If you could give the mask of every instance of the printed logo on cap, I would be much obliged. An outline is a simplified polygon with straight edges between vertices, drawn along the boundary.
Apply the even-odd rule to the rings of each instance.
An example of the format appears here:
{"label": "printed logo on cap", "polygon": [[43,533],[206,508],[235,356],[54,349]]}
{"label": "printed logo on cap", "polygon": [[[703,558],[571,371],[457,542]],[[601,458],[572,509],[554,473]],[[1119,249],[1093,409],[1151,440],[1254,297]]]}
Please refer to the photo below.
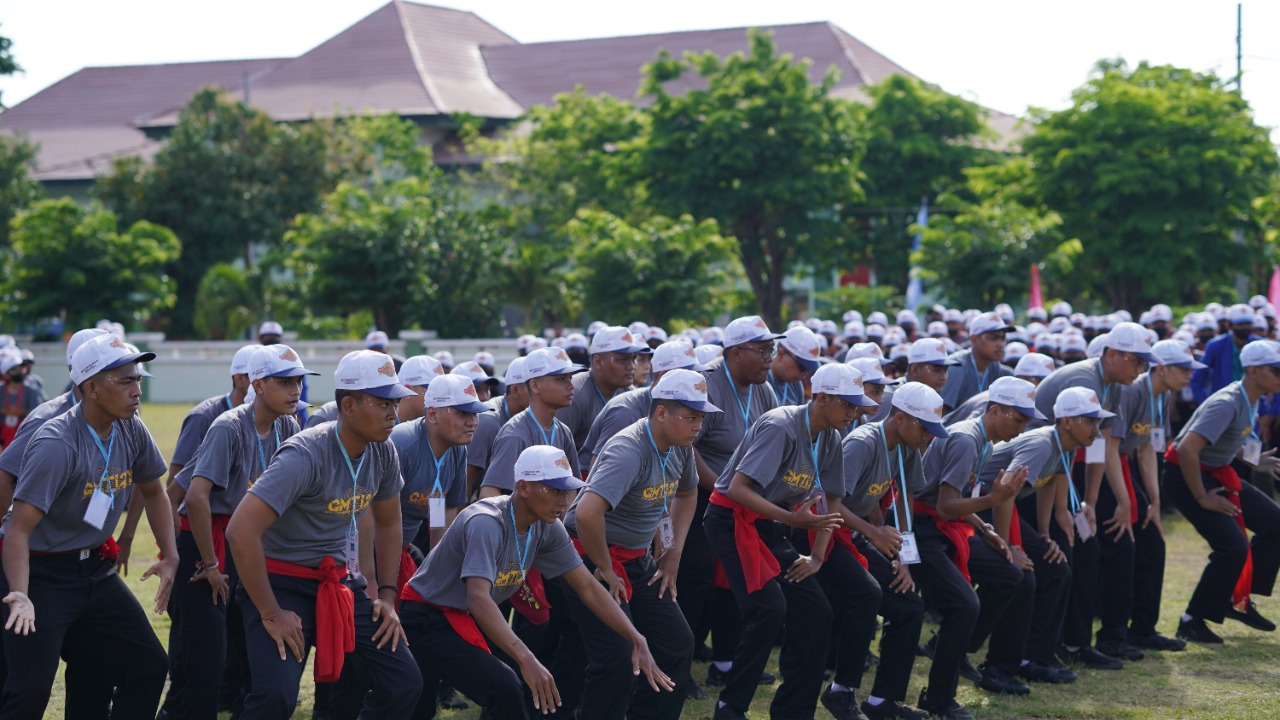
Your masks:
{"label": "printed logo on cap", "polygon": [[125,347],[121,340],[117,337],[113,336],[112,340],[109,344],[110,347],[121,349],[125,349]]}
{"label": "printed logo on cap", "polygon": [[290,362],[295,362],[299,361],[298,355],[291,349],[287,349],[285,352],[279,355],[280,359]]}
{"label": "printed logo on cap", "polygon": [[473,397],[478,397],[476,391],[472,385],[468,385],[463,388],[462,392]]}
{"label": "printed logo on cap", "polygon": [[[707,391],[707,384],[705,379],[694,384],[693,387],[697,392],[705,394]],[[1276,351],[1280,353],[1280,348]]]}
{"label": "printed logo on cap", "polygon": [[570,361],[569,357],[563,349],[557,349],[554,355],[556,359],[566,362]]}
{"label": "printed logo on cap", "polygon": [[569,462],[565,456],[562,453],[554,462],[554,464],[562,469],[567,471],[571,471],[571,467]]}
{"label": "printed logo on cap", "polygon": [[393,363],[389,361],[376,370],[380,374],[385,375],[394,379],[396,375]]}

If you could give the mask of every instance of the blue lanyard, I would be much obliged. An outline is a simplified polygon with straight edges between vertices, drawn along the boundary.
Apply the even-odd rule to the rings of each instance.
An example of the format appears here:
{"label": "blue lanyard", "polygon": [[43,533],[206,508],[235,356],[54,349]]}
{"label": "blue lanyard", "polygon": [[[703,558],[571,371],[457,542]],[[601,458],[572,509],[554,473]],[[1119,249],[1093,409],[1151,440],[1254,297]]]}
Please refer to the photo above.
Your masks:
{"label": "blue lanyard", "polygon": [[513,531],[514,544],[517,551],[517,557],[520,569],[522,582],[526,576],[528,556],[532,544],[533,526],[531,524],[527,532],[523,550],[521,550],[519,538],[514,511],[514,497],[509,496],[508,505]]}
{"label": "blue lanyard", "polygon": [[607,404],[607,399],[603,395],[595,381],[593,377],[589,377],[588,380],[598,398],[601,400],[602,406]]}
{"label": "blue lanyard", "polygon": [[661,487],[663,503],[663,511],[664,515],[668,513],[668,494],[666,490],[666,469],[669,459],[671,449],[670,445],[665,453],[659,452],[648,421],[646,419],[645,424],[645,429],[651,444],[660,461],[661,481]]}
{"label": "blue lanyard", "polygon": [[1079,512],[1081,505],[1075,490],[1071,475],[1072,473],[1072,465],[1066,452],[1061,442],[1057,427],[1055,427],[1053,433],[1054,439],[1057,445],[1061,463],[1066,479],[1069,492],[1069,505],[1070,509],[1073,514]]}
{"label": "blue lanyard", "polygon": [[528,411],[533,422],[540,432],[544,440],[544,444],[550,446],[555,446],[555,442],[558,428],[558,425],[553,417],[552,428],[549,436],[539,421],[530,408]]}
{"label": "blue lanyard", "polygon": [[[789,399],[790,383],[782,383],[781,386],[782,394],[778,405],[789,405]],[[774,383],[775,387],[778,385],[774,377],[772,370],[769,370],[769,380]]]}
{"label": "blue lanyard", "polygon": [[449,450],[447,450],[438,458],[435,457],[434,450],[431,445],[425,422],[422,423],[423,432],[423,441],[430,454],[435,465],[435,475],[433,487],[431,493],[431,497],[443,497],[443,493],[442,486],[440,481],[442,464],[449,454]]}
{"label": "blue lanyard", "polygon": [[986,378],[990,371],[991,367],[989,364],[985,371],[979,372],[976,366],[976,362],[971,350],[968,358],[977,378],[978,392],[984,392],[987,387],[987,383]]}
{"label": "blue lanyard", "polygon": [[980,418],[978,424],[982,436],[980,456],[977,463],[975,474],[975,482],[981,483],[980,477],[986,461],[988,452],[991,447],[991,444],[988,439],[983,422]]}
{"label": "blue lanyard", "polygon": [[[893,448],[896,454],[899,471],[899,478],[901,482],[903,491],[902,495],[904,504],[903,513],[906,519],[908,533],[912,532],[912,515],[910,509],[906,504],[908,495],[906,478],[903,463],[901,442]],[[888,455],[887,438],[883,421],[878,428],[885,452],[886,465],[888,465]],[[894,505],[895,509],[891,514],[894,527],[900,531],[895,501]]]}
{"label": "blue lanyard", "polygon": [[[110,458],[114,445],[114,441],[116,434],[116,429],[114,423],[112,424],[109,439],[108,445],[104,447],[97,432],[86,422],[86,426],[98,449],[104,460],[104,466],[97,484],[98,490],[101,491],[102,485],[107,480],[109,469]],[[111,500],[111,508],[114,509],[114,483],[107,486],[107,492]]]}
{"label": "blue lanyard", "polygon": [[1164,407],[1163,396],[1157,402],[1149,372],[1146,376],[1146,383],[1149,394],[1149,404],[1151,412],[1151,419],[1154,427],[1163,427],[1164,423]]}
{"label": "blue lanyard", "polygon": [[1096,365],[1098,372],[1099,381],[1102,388],[1102,395],[1101,402],[1103,409],[1107,408],[1112,387],[1105,382],[1103,370],[1100,358]]}
{"label": "blue lanyard", "polygon": [[230,393],[224,396],[225,405],[226,403],[228,410],[234,409],[230,397]]}
{"label": "blue lanyard", "polygon": [[806,434],[806,438],[809,442],[809,448],[814,470],[814,484],[817,490],[822,491],[822,486],[820,478],[818,455],[818,448],[819,440],[812,437],[811,427],[809,413],[809,406],[806,404],[804,411]]}
{"label": "blue lanyard", "polygon": [[510,413],[509,409],[506,395],[504,394],[501,405],[503,413],[506,417],[505,419],[510,420]]}
{"label": "blue lanyard", "polygon": [[[261,468],[264,473],[267,470],[268,464],[263,443],[260,435],[257,433],[255,424],[254,429],[254,436],[257,441],[258,454]],[[280,441],[277,423],[273,421],[272,426],[275,442],[275,449],[279,449]]]}
{"label": "blue lanyard", "polygon": [[1247,392],[1243,386],[1243,381],[1237,381],[1242,399],[1245,404],[1250,415],[1250,423],[1249,427],[1251,437],[1258,437],[1255,429],[1259,416],[1259,412],[1258,403],[1249,403]]}
{"label": "blue lanyard", "polygon": [[728,377],[726,368],[726,376],[729,382],[730,388],[739,409],[744,422],[743,437],[745,438],[750,428],[751,424],[749,419],[751,406],[753,399],[753,395],[750,385],[747,392],[748,398],[745,407],[745,409],[731,377]]}
{"label": "blue lanyard", "polygon": [[338,434],[338,423],[334,422],[333,434],[345,461],[352,479],[353,486],[352,499],[352,528],[354,532],[356,525],[356,509],[358,505],[357,498],[358,482],[358,478],[364,463],[368,456],[368,452],[362,454],[361,458],[358,464],[354,466]]}

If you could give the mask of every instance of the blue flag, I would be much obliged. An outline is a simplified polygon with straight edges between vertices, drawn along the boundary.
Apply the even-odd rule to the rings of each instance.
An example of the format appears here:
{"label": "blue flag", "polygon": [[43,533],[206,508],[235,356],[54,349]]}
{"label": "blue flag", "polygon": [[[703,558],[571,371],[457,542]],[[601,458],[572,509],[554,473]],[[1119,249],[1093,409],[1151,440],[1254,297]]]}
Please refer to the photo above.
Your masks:
{"label": "blue flag", "polygon": [[[906,309],[914,309],[920,302],[922,291],[918,268],[913,262],[910,267],[909,274],[909,281],[906,292]],[[927,227],[928,219],[928,211],[927,198],[922,198],[921,205],[916,218],[916,224],[920,230],[913,236],[912,253],[919,252],[923,228]]]}

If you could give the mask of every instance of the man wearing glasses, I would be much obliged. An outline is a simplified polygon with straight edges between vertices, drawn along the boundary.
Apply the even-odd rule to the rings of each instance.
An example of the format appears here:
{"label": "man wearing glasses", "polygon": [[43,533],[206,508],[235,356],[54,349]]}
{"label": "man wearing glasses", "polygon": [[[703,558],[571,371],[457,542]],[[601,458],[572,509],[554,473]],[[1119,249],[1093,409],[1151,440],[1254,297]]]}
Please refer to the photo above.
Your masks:
{"label": "man wearing glasses", "polygon": [[[906,383],[915,382],[923,384],[940,394],[946,385],[951,367],[958,365],[960,361],[954,356],[948,355],[946,346],[941,339],[933,338],[925,338],[910,344],[907,353],[907,370],[902,382]],[[880,407],[870,419],[871,422],[881,422],[888,418],[891,411],[894,388],[886,388]]]}
{"label": "man wearing glasses", "polygon": [[593,422],[609,400],[617,394],[630,388],[635,378],[637,354],[651,352],[643,340],[637,339],[626,327],[612,326],[601,329],[593,336],[590,347],[591,365],[589,372],[573,378],[574,394],[571,404],[556,411],[556,417],[567,426],[571,434],[580,467],[588,465],[590,449],[585,446]]}

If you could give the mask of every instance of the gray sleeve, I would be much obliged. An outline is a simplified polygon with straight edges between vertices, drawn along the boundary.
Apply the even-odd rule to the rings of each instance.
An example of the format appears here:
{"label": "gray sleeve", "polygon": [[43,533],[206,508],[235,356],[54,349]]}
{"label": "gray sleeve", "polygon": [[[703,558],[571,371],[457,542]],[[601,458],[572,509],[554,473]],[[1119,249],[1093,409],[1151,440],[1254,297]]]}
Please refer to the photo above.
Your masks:
{"label": "gray sleeve", "polygon": [[1124,440],[1129,434],[1131,425],[1144,417],[1144,412],[1141,406],[1144,394],[1135,383],[1122,389],[1116,421],[1111,428],[1111,437]]}
{"label": "gray sleeve", "polygon": [[38,429],[44,423],[23,422],[19,427],[13,440],[0,453],[0,469],[16,477],[20,476],[23,460],[23,456],[28,445]]}
{"label": "gray sleeve", "polygon": [[1100,429],[1105,430],[1111,430],[1113,434],[1116,426],[1124,422],[1122,406],[1123,396],[1123,390],[1125,386],[1117,384],[1108,394],[1104,385],[1104,392],[1107,396],[1107,403],[1104,409],[1115,414],[1114,417],[1103,419],[1100,424]]}
{"label": "gray sleeve", "polygon": [[[844,462],[842,448],[837,435],[835,440],[826,439],[822,449],[821,467],[819,471],[825,493],[837,497],[841,497],[845,494],[844,479]],[[826,435],[835,433],[824,433]]]}
{"label": "gray sleeve", "polygon": [[460,581],[471,577],[482,578],[492,583],[496,582],[498,567],[498,556],[503,540],[504,526],[499,519],[477,513],[467,520],[464,530],[466,539],[460,573]]}
{"label": "gray sleeve", "polygon": [[688,492],[696,490],[698,485],[698,479],[696,462],[692,448],[675,448],[675,450],[682,458],[684,462],[684,467],[679,480],[677,488],[677,492]]}
{"label": "gray sleeve", "polygon": [[202,413],[192,413],[187,415],[183,422],[171,459],[171,463],[177,465],[185,465],[189,463],[211,425],[212,420]]}
{"label": "gray sleeve", "polygon": [[535,555],[533,564],[545,578],[556,578],[582,564],[582,559],[572,545],[566,529],[558,520],[555,524],[543,530]]}
{"label": "gray sleeve", "polygon": [[589,454],[598,455],[602,452],[604,447],[610,439],[633,422],[628,413],[618,406],[606,408],[597,418],[593,424],[593,431],[595,435],[595,445],[586,448]]}
{"label": "gray sleeve", "polygon": [[317,410],[308,415],[305,426],[308,429],[319,425],[327,421],[321,410]]}
{"label": "gray sleeve", "polygon": [[1054,450],[1051,442],[1027,442],[1022,444],[1016,449],[1007,469],[1027,466],[1029,481],[1033,481],[1043,476],[1043,471],[1049,466]]}
{"label": "gray sleeve", "polygon": [[488,466],[493,443],[497,433],[501,426],[497,417],[490,413],[483,413],[478,416],[478,422],[476,431],[471,442],[467,447],[467,464],[484,470]]}
{"label": "gray sleeve", "polygon": [[1234,401],[1235,395],[1227,396],[1212,397],[1201,406],[1183,430],[1183,434],[1194,432],[1205,438],[1210,445],[1217,443],[1223,433],[1232,423],[1236,415],[1235,402],[1227,402],[1224,398],[1229,397]]}
{"label": "gray sleeve", "polygon": [[[390,499],[397,499],[404,484],[400,471],[400,467],[395,445],[389,442],[380,443],[376,451],[379,455],[379,472],[378,489],[374,497],[374,501],[382,501]],[[374,449],[371,444],[370,449]]]}
{"label": "gray sleeve", "polygon": [[45,398],[43,393],[40,389],[28,385],[24,387],[24,416],[45,402]]}
{"label": "gray sleeve", "polygon": [[612,510],[633,487],[639,473],[645,465],[642,455],[634,444],[619,438],[606,444],[590,470],[585,490],[594,493],[606,501]]}
{"label": "gray sleeve", "polygon": [[740,449],[743,453],[736,466],[736,471],[746,475],[763,488],[767,487],[776,480],[784,457],[786,442],[786,435],[784,429],[772,423],[759,423],[751,434],[746,446]]}
{"label": "gray sleeve", "polygon": [[33,440],[27,448],[22,465],[22,471],[18,478],[14,498],[32,505],[44,513],[48,512],[55,498],[74,480],[73,471],[74,463],[71,450],[56,438],[47,436]]}
{"label": "gray sleeve", "polygon": [[961,491],[965,489],[974,471],[980,452],[972,438],[966,435],[958,433],[943,440],[946,444],[937,448],[941,452],[942,460],[939,481]]}
{"label": "gray sleeve", "polygon": [[248,491],[258,497],[280,516],[316,483],[316,469],[310,454],[304,447],[296,443],[285,443],[276,454],[276,458]]}
{"label": "gray sleeve", "polygon": [[154,481],[166,475],[167,467],[164,458],[149,431],[140,419],[135,416],[130,422],[130,435],[134,443],[135,457],[132,468],[132,475],[135,483],[144,483]]}
{"label": "gray sleeve", "polygon": [[193,471],[192,476],[204,477],[216,487],[224,490],[228,487],[230,472],[233,462],[233,453],[238,443],[234,426],[215,422],[192,458]]}
{"label": "gray sleeve", "polygon": [[467,504],[468,496],[467,470],[468,462],[467,458],[468,454],[467,448],[463,447],[453,449],[454,457],[451,463],[454,481],[446,494],[446,507],[461,508]]}
{"label": "gray sleeve", "polygon": [[968,367],[966,363],[950,368],[943,388],[940,393],[945,407],[954,409],[961,402],[959,395],[968,375]]}
{"label": "gray sleeve", "polygon": [[[498,435],[494,442],[489,464],[486,470],[482,483],[482,487],[493,487],[510,494],[514,489],[514,465],[520,453],[526,446],[524,439],[517,433],[507,431],[506,427]],[[570,462],[576,462],[576,457],[570,456]]]}
{"label": "gray sleeve", "polygon": [[576,437],[579,431],[579,427],[583,418],[583,414],[581,405],[580,394],[584,392],[584,388],[575,388],[574,401],[569,406],[559,409],[555,414],[555,419],[564,423],[568,428],[572,437]]}

